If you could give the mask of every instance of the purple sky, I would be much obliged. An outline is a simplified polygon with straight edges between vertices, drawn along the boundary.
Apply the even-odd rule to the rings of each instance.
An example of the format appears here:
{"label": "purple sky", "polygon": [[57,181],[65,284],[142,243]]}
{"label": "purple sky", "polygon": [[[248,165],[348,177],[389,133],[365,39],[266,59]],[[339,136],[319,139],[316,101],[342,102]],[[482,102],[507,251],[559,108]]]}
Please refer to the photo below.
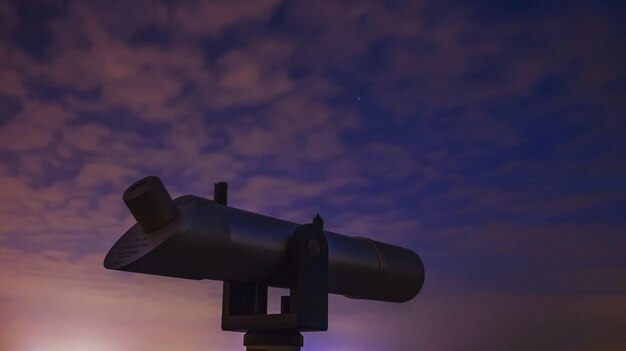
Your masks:
{"label": "purple sky", "polygon": [[422,293],[407,304],[378,303],[331,296],[329,333],[305,333],[305,350],[351,351],[356,350],[626,350],[626,20],[626,6],[620,1],[215,1],[0,1],[0,351],[166,351],[243,350],[241,334],[220,331],[221,282],[180,280],[104,270],[101,263],[109,248],[133,222],[120,197],[127,186],[145,175],[159,175],[174,197],[187,194],[211,197],[213,181],[230,183],[229,205],[297,222],[309,222],[319,211],[328,230],[403,245],[419,253],[426,266],[426,281]]}

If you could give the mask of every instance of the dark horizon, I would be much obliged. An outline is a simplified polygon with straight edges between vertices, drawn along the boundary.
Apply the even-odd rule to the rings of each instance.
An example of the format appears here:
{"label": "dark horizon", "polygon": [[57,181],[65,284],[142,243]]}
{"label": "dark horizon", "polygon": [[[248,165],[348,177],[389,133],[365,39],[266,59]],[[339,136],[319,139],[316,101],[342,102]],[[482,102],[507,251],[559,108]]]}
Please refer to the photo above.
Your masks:
{"label": "dark horizon", "polygon": [[330,296],[329,332],[305,334],[304,350],[610,350],[626,350],[626,47],[625,4],[609,1],[373,1],[317,2],[265,0],[216,2],[186,1],[0,1],[0,285],[0,349],[14,351],[51,350],[242,350],[241,334],[220,331],[221,283],[181,280],[104,270],[101,264],[109,248],[134,222],[120,198],[128,185],[147,175],[159,175],[174,198],[189,193],[211,198],[213,182],[228,181],[230,206],[304,224],[320,212],[329,231],[406,246],[419,254],[427,268],[423,292],[406,304],[369,302]]}

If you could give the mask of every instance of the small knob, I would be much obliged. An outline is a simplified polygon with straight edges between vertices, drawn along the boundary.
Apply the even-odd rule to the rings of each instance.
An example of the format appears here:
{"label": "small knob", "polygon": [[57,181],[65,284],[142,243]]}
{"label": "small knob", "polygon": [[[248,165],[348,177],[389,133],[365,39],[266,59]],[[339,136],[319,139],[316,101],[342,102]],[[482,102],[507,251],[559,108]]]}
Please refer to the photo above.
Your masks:
{"label": "small knob", "polygon": [[136,182],[127,189],[124,193],[123,200],[133,216],[144,232],[150,232],[164,226],[173,220],[180,213],[158,176],[148,176]]}
{"label": "small knob", "polygon": [[226,206],[227,202],[228,184],[224,182],[217,182],[219,183],[214,183],[214,201],[219,204]]}

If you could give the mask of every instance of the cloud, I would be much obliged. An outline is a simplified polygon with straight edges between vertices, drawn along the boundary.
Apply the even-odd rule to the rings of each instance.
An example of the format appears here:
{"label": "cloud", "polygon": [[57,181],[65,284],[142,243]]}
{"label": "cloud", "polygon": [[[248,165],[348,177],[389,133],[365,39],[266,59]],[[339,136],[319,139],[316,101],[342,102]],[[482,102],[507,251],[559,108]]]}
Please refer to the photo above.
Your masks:
{"label": "cloud", "polygon": [[62,125],[62,121],[67,118],[67,112],[62,107],[52,104],[33,102],[23,103],[23,106],[20,112],[7,123],[4,126],[0,132],[2,136],[0,140],[0,145],[3,149],[7,149],[13,151],[27,151],[37,149],[42,149],[48,146],[53,142],[55,134]]}
{"label": "cloud", "polygon": [[239,22],[244,22],[248,20],[261,20],[268,19],[278,2],[274,0],[265,0],[250,4],[244,1],[224,2],[219,2],[211,4],[205,4],[199,1],[192,1],[177,8],[174,12],[174,20],[181,25],[184,30],[190,32],[215,32],[221,30]]}

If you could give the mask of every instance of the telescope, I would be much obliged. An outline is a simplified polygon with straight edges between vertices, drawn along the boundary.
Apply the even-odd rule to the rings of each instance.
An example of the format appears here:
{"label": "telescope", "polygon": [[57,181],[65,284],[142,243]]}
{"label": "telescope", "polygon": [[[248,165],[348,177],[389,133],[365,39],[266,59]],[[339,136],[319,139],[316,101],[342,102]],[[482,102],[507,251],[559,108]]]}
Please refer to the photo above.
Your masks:
{"label": "telescope", "polygon": [[[227,183],[215,183],[213,200],[191,195],[182,196],[173,200],[158,177],[150,176],[136,182],[124,192],[123,200],[137,222],[116,242],[105,257],[104,267],[108,269],[197,280],[207,279],[223,281],[222,330],[246,332],[243,343],[248,351],[265,350],[299,351],[303,344],[302,331],[326,331],[328,324],[328,293],[339,294],[351,298],[401,303],[409,301],[419,293],[424,281],[424,266],[418,255],[412,250],[362,237],[352,237],[324,230],[323,219],[318,214],[311,223],[299,224],[227,206]],[[281,313],[267,314],[267,287],[288,288],[290,295],[281,297]]]}

